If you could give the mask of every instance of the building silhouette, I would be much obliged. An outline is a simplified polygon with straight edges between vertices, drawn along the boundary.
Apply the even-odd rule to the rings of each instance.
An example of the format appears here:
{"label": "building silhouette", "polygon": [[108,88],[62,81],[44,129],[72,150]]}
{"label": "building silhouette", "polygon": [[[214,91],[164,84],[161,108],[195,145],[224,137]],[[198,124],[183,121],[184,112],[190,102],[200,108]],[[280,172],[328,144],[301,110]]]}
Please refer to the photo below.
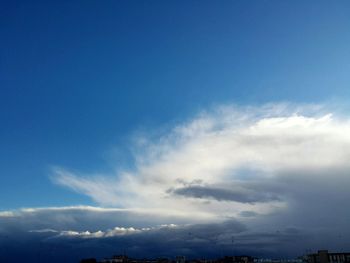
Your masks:
{"label": "building silhouette", "polygon": [[310,263],[350,263],[350,252],[348,253],[329,253],[328,250],[319,250],[318,253],[311,254],[307,255],[307,262]]}

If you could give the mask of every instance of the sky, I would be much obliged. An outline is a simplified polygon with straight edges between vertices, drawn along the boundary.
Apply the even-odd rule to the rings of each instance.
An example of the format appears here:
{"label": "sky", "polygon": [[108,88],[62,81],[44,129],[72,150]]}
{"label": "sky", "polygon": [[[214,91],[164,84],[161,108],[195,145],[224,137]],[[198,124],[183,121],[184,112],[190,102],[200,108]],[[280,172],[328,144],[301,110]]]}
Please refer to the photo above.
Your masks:
{"label": "sky", "polygon": [[18,252],[33,262],[43,262],[54,255],[57,261],[75,262],[85,256],[104,257],[126,250],[133,256],[173,256],[178,255],[215,257],[225,254],[248,254],[267,257],[293,257],[322,248],[339,251],[350,250],[349,235],[350,212],[346,208],[349,195],[350,124],[349,120],[350,78],[350,3],[346,1],[225,1],[1,1],[0,14],[0,259],[16,263]]}

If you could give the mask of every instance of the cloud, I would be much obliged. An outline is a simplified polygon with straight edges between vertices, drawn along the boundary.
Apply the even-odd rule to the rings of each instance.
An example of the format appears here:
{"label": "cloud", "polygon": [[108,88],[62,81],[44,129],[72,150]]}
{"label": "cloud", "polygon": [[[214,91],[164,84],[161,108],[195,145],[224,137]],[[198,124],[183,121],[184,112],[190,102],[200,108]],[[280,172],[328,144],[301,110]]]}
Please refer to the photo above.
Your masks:
{"label": "cloud", "polygon": [[70,188],[78,192],[82,193],[91,197],[95,202],[102,203],[113,204],[117,203],[120,196],[118,194],[118,187],[116,187],[117,181],[111,179],[104,176],[96,176],[88,178],[81,177],[77,176],[70,172],[58,167],[53,168],[55,176],[54,181],[59,184]]}
{"label": "cloud", "polygon": [[[216,256],[221,253],[240,254],[298,256],[308,249],[327,248],[331,250],[344,250],[350,245],[346,237],[350,235],[350,211],[346,208],[350,199],[350,162],[350,123],[348,118],[314,105],[271,104],[259,107],[237,107],[231,106],[219,107],[209,112],[204,112],[157,135],[138,134],[130,147],[134,155],[133,169],[116,168],[116,174],[80,174],[58,166],[53,169],[53,181],[76,192],[90,196],[100,207],[33,208],[14,211],[4,211],[0,213],[0,233],[11,233],[19,229],[23,232],[34,231],[29,234],[56,244],[70,244],[78,251],[98,247],[101,254],[107,255],[116,247],[125,247],[135,255],[157,255],[161,250],[167,255],[185,254],[194,256],[202,254]],[[51,229],[58,232],[42,231],[46,229]]]}
{"label": "cloud", "polygon": [[[279,231],[264,229],[253,230],[248,228],[245,224],[235,219],[228,219],[224,222],[214,223],[180,224],[166,224],[143,228],[119,226],[102,230],[72,230],[68,228],[76,229],[76,225],[72,222],[65,230],[45,229],[39,229],[28,231],[13,232],[9,235],[0,234],[0,244],[6,244],[6,250],[0,252],[0,258],[6,262],[16,262],[16,255],[20,254],[30,262],[39,262],[38,255],[42,261],[59,262],[63,260],[67,262],[76,262],[83,257],[96,257],[100,258],[118,253],[126,253],[134,257],[173,257],[180,254],[189,257],[217,257],[223,254],[236,254],[246,253],[258,256],[285,255],[286,251],[290,253],[290,246],[298,241],[310,238],[304,230],[293,227],[283,227]],[[39,214],[35,209],[30,211],[42,220],[49,222],[64,211],[56,208],[42,208]],[[64,210],[78,220],[82,220],[82,225],[88,229],[88,225],[84,221],[86,214],[77,214],[74,208]],[[96,218],[104,219],[105,215],[100,213],[105,209],[88,209],[90,213],[94,213]],[[17,212],[17,219],[22,218],[22,222],[26,220],[28,211]],[[55,215],[50,218],[45,217],[44,210]],[[27,222],[27,228],[35,227],[31,222]],[[101,222],[97,220],[95,226]]]}
{"label": "cloud", "polygon": [[[0,217],[0,224],[2,228],[0,232],[0,245],[7,250],[0,249],[0,259],[5,262],[16,262],[19,254],[29,262],[63,262],[75,262],[84,257],[104,257],[127,250],[128,255],[141,257],[148,256],[156,257],[161,255],[171,257],[179,253],[194,256],[204,255],[208,252],[204,251],[206,245],[214,246],[207,255],[215,255],[216,251],[215,247],[222,241],[227,239],[225,235],[237,234],[247,230],[243,224],[235,220],[231,220],[220,223],[205,223],[187,224],[183,223],[173,224],[156,224],[163,218],[165,222],[177,221],[174,217],[164,219],[164,215],[143,211],[133,211],[122,209],[91,207],[48,207],[46,208],[38,208],[22,209],[12,211],[13,217]],[[142,225],[151,225],[143,228]],[[140,225],[138,227],[131,225]]]}
{"label": "cloud", "polygon": [[[12,211],[7,211],[0,216],[0,233],[29,232],[71,231],[84,232],[86,231],[95,232],[105,229],[114,229],[117,225],[129,230],[131,226],[136,229],[139,228],[143,229],[148,227],[152,227],[156,225],[177,224],[186,224],[189,219],[182,215],[169,212],[155,210],[135,209],[107,208],[84,206],[72,206],[70,207],[54,207],[32,208],[21,209]],[[196,216],[192,216],[192,221],[199,223],[204,222],[200,219],[196,220]]]}
{"label": "cloud", "polygon": [[202,199],[213,199],[219,201],[233,201],[243,203],[249,203],[253,204],[257,202],[267,202],[275,200],[279,200],[278,196],[267,192],[260,192],[255,189],[248,189],[237,187],[234,185],[229,188],[210,186],[205,186],[195,185],[174,189],[170,189],[168,192],[173,194]]}
{"label": "cloud", "polygon": [[[117,174],[97,175],[75,174],[63,168],[55,168],[53,177],[55,182],[80,193],[88,195],[99,204],[105,206],[167,210],[170,206],[174,213],[189,215],[194,214],[219,220],[228,216],[238,216],[240,212],[247,210],[264,214],[283,207],[287,207],[295,189],[291,189],[286,182],[287,178],[298,178],[297,174],[303,174],[302,180],[318,181],[318,174],[324,171],[349,171],[350,141],[350,125],[348,119],[335,117],[320,106],[310,105],[271,104],[258,107],[237,107],[231,106],[219,107],[210,112],[203,112],[197,116],[155,137],[139,136],[134,139],[134,144],[130,146],[134,155],[134,170],[118,170]],[[330,174],[328,180],[338,180],[338,175]]]}
{"label": "cloud", "polygon": [[[7,250],[0,250],[0,259],[6,262],[16,262],[18,253],[29,262],[41,262],[38,257],[43,261],[58,262],[62,261],[69,262],[77,262],[80,258],[91,256],[100,258],[125,251],[131,256],[140,257],[148,256],[152,257],[163,256],[172,257],[180,253],[189,256],[202,256],[206,255],[217,256],[217,249],[231,240],[231,236],[248,230],[245,225],[233,219],[220,223],[174,224],[162,224],[149,227],[126,227],[132,223],[125,219],[125,215],[118,214],[119,210],[90,207],[68,207],[63,209],[55,208],[30,209],[13,211],[16,215],[11,219],[15,225],[23,227],[16,231],[0,232],[0,244],[5,244]],[[119,222],[120,226],[95,231],[96,225],[103,226],[106,220],[111,220],[115,223]],[[76,218],[68,223],[64,222],[60,225],[56,218],[63,217]],[[140,214],[132,216],[143,222],[144,218]],[[39,229],[48,225],[56,226],[59,230],[53,228]],[[9,225],[9,221],[0,221],[1,226]],[[90,222],[91,218],[95,218],[94,223]],[[79,226],[75,221],[81,222]],[[39,223],[45,221],[45,225]],[[86,230],[75,230],[81,228]],[[122,217],[121,221],[117,217]],[[206,246],[210,247],[209,251]]]}

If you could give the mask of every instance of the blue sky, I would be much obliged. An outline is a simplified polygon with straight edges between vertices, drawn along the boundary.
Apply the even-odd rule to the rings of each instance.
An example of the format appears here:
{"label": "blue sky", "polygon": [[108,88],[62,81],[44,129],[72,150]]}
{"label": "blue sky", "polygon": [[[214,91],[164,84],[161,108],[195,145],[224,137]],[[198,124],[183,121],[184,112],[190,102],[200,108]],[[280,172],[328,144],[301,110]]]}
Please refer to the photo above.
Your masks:
{"label": "blue sky", "polygon": [[[140,1],[68,2],[13,1],[4,3],[1,13],[1,77],[0,116],[1,123],[0,174],[0,206],[5,209],[27,206],[60,205],[71,203],[89,203],[89,201],[54,186],[47,178],[48,170],[51,165],[60,165],[89,172],[94,172],[107,169],[111,153],[115,147],[120,147],[131,132],[141,128],[163,126],[172,121],[186,118],[204,108],[223,103],[256,104],[274,101],[317,102],[333,99],[341,99],[345,101],[349,98],[350,43],[350,5],[345,1],[294,1],[222,1],[214,3],[210,1],[152,1],[147,3]],[[48,197],[42,200],[39,193],[44,194]]]}
{"label": "blue sky", "polygon": [[[329,125],[334,134],[345,133],[348,129],[323,116],[317,109],[330,105],[341,105],[343,111],[348,113],[350,94],[350,3],[345,1],[222,1],[3,1],[0,13],[0,198],[0,211],[11,211],[27,207],[63,207],[81,205],[127,208],[140,204],[132,191],[124,193],[120,202],[109,201],[116,193],[105,184],[110,181],[128,188],[126,172],[143,179],[150,169],[156,174],[163,161],[153,156],[171,153],[192,157],[188,152],[177,151],[175,145],[192,145],[197,143],[208,146],[209,142],[195,140],[204,133],[210,136],[217,132],[212,124],[223,126],[225,132],[237,131],[236,124],[227,126],[226,119],[230,116],[246,116],[242,125],[246,127],[256,122],[259,131],[265,134],[258,120],[271,117],[291,116],[299,111],[310,117],[311,125]],[[195,198],[239,200],[243,203],[258,200],[278,201],[279,192],[250,198],[225,191],[221,193],[223,180],[214,183],[208,179],[204,184],[179,186],[162,189],[167,193]],[[256,173],[257,167],[237,167],[243,176]],[[285,121],[290,125],[309,125],[307,120],[290,118]],[[111,191],[111,196],[98,196],[92,191]],[[271,121],[271,129],[281,129]],[[281,167],[268,159],[265,163]],[[305,166],[314,168],[311,160]],[[341,165],[334,160],[333,166]],[[219,142],[227,140],[224,135]],[[171,223],[164,219],[161,223]]]}

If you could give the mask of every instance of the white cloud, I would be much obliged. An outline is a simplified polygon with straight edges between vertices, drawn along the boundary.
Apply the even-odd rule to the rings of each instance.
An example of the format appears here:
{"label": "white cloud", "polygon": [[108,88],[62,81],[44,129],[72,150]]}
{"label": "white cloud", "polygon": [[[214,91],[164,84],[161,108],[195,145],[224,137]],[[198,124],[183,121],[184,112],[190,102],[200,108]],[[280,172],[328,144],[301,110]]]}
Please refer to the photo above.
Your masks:
{"label": "white cloud", "polygon": [[[82,232],[69,230],[67,231],[61,231],[58,235],[53,237],[68,237],[91,238],[104,238],[117,237],[136,234],[141,234],[143,233],[152,231],[153,232],[165,230],[174,229],[178,227],[177,225],[173,224],[162,224],[162,225],[151,227],[138,228],[130,227],[115,227],[112,229],[108,229],[104,231],[99,230],[94,232],[86,231],[80,231]],[[46,230],[38,230],[35,232],[41,232]],[[179,227],[183,229],[184,226]]]}
{"label": "white cloud", "polygon": [[10,211],[1,211],[0,213],[0,217],[13,217],[14,215],[14,213]]}
{"label": "white cloud", "polygon": [[[176,126],[168,132],[156,138],[139,137],[135,139],[136,145],[132,145],[135,156],[135,170],[122,171],[115,175],[76,175],[62,168],[56,168],[54,180],[58,183],[89,196],[98,203],[102,205],[130,208],[155,209],[169,211],[170,206],[173,212],[186,215],[190,218],[194,215],[220,220],[232,216],[238,216],[240,212],[248,210],[260,214],[266,214],[288,206],[288,192],[283,193],[279,188],[290,191],[286,185],[282,185],[281,180],[284,175],[297,172],[316,181],[318,171],[349,168],[350,144],[350,122],[346,119],[338,119],[331,114],[324,111],[321,106],[308,105],[271,104],[260,107],[219,107],[211,112],[204,112],[190,121]],[[215,188],[216,194],[220,190],[240,189],[240,196],[244,192],[251,195],[252,192],[266,191],[252,198],[248,196],[236,198],[237,192],[232,192],[230,198],[214,198],[209,194],[190,194],[182,189],[188,187],[202,190]],[[335,180],[338,175],[330,175],[329,180]],[[181,196],[181,191],[188,194]]]}

